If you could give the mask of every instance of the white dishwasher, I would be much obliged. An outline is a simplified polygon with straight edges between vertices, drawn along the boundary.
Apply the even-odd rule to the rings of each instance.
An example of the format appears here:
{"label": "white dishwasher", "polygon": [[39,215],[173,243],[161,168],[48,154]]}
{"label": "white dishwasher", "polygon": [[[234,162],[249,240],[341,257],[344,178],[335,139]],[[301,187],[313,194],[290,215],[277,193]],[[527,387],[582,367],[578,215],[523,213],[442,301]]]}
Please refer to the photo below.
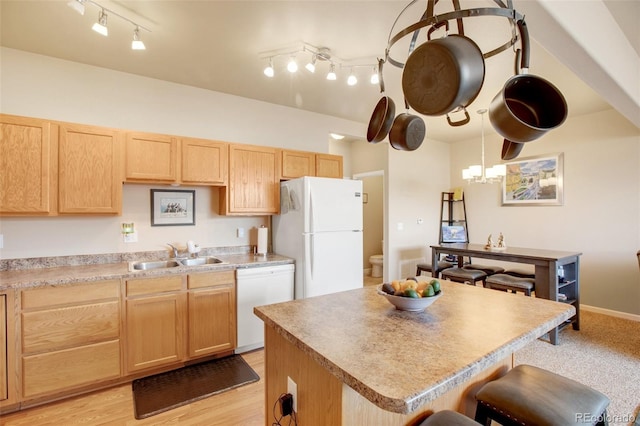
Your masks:
{"label": "white dishwasher", "polygon": [[237,289],[237,346],[236,353],[246,352],[264,346],[264,322],[253,313],[253,307],[294,300],[294,264],[236,269]]}

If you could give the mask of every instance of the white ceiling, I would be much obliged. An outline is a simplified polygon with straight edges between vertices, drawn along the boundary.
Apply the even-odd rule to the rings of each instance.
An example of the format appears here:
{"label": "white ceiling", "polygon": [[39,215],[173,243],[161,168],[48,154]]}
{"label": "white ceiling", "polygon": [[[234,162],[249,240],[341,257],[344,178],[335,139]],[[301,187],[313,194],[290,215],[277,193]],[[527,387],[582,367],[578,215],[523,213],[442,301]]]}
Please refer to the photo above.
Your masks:
{"label": "white ceiling", "polygon": [[[333,56],[355,63],[375,63],[377,58],[383,56],[394,21],[409,1],[401,0],[379,1],[362,0],[310,1],[123,1],[95,0],[100,4],[152,30],[139,32],[147,47],[147,51],[132,51],[130,47],[133,25],[114,16],[109,17],[109,37],[101,36],[89,29],[98,16],[98,8],[88,3],[84,17],[66,6],[67,0],[21,1],[1,0],[1,45],[7,47],[254,99],[348,119],[367,124],[380,95],[379,88],[367,82],[373,68],[355,68],[360,83],[352,88],[345,83],[349,69],[338,70],[338,81],[331,82],[323,78],[329,66],[320,62],[314,75],[303,69],[293,75],[285,71],[285,58],[276,59],[276,76],[270,80],[261,73],[267,61],[260,58],[260,53],[289,47],[301,42],[330,48]],[[547,30],[548,22],[535,22],[534,18],[526,20],[533,39],[530,72],[551,81],[562,91],[568,102],[570,115],[579,115],[611,108],[610,104],[540,45],[534,36]],[[479,135],[479,121],[476,110],[487,106],[513,72],[513,52],[508,50],[486,61],[486,78],[481,93],[469,108],[473,123],[455,128],[447,125],[445,117],[425,117],[428,137],[444,141],[464,140]],[[485,52],[508,40],[510,32],[506,19],[484,17],[465,20],[465,31]],[[640,20],[640,0],[608,0],[607,6],[637,54],[640,50],[637,24]],[[384,72],[387,94],[393,98],[400,112],[402,104],[401,70],[386,64]],[[427,1],[421,0],[404,12],[393,30],[393,34],[419,20]],[[461,0],[462,7],[496,7],[491,0]],[[406,37],[393,49],[397,59],[406,59]],[[452,10],[447,1],[441,1],[436,8],[436,14]],[[514,5],[529,6],[534,0],[515,0]],[[579,10],[582,2],[599,0],[573,1]],[[349,135],[362,138],[367,135]]]}

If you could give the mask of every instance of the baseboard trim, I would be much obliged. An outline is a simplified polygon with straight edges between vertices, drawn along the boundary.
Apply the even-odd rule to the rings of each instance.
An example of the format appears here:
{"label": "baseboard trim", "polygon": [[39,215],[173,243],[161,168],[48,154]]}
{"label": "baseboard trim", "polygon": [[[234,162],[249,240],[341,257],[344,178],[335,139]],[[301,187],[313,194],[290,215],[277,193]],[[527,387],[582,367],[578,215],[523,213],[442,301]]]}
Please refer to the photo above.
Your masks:
{"label": "baseboard trim", "polygon": [[580,309],[583,310],[602,314],[611,316],[630,320],[640,322],[640,315],[623,312],[592,306],[588,305],[580,304]]}

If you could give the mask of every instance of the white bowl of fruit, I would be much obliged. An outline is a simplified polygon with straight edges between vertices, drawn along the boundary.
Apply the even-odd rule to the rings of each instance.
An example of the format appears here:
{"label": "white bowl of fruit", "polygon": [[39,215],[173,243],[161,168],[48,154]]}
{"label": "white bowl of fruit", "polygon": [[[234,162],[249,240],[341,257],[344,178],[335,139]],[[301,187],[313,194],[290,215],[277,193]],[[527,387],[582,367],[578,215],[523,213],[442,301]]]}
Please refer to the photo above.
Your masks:
{"label": "white bowl of fruit", "polygon": [[384,297],[399,310],[415,312],[422,311],[432,304],[442,295],[442,291],[440,287],[440,283],[436,278],[429,281],[418,282],[414,277],[403,281],[395,280],[390,283],[381,284],[377,288],[377,292]]}

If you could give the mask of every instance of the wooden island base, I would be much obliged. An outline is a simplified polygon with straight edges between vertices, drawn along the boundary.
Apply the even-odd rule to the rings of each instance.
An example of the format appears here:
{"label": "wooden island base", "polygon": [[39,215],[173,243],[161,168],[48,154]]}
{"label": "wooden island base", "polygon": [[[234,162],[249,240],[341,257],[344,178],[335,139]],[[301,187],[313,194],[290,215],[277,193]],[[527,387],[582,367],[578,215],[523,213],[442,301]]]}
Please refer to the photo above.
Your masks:
{"label": "wooden island base", "polygon": [[319,424],[346,425],[369,424],[394,426],[419,424],[428,414],[446,409],[454,410],[473,418],[476,405],[475,394],[483,384],[502,376],[513,366],[513,355],[507,357],[475,375],[466,382],[452,389],[409,414],[394,413],[380,408],[333,375],[309,356],[289,342],[272,327],[265,326],[265,360],[266,398],[265,425],[272,424],[274,412],[279,415],[278,398],[287,391],[287,378],[291,377],[297,385],[297,416],[298,424]]}

